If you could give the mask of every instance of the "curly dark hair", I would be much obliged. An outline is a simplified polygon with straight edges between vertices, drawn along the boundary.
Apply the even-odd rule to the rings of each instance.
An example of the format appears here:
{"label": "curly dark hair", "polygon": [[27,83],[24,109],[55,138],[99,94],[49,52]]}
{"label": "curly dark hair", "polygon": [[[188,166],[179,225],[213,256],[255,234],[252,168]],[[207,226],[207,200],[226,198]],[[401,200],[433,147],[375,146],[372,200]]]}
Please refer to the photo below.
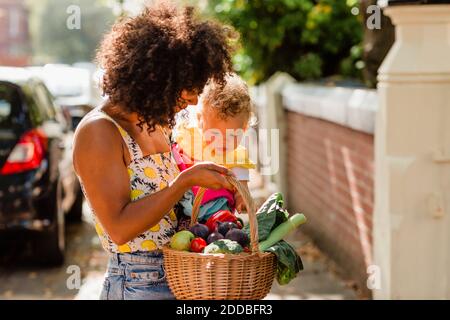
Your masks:
{"label": "curly dark hair", "polygon": [[224,77],[232,71],[231,55],[233,50],[231,43],[236,34],[231,28],[210,20],[201,20],[195,13],[193,7],[179,8],[171,2],[161,1],[145,8],[141,14],[132,18],[125,18],[114,25],[110,33],[105,36],[98,51],[97,59],[104,72],[102,83],[103,93],[108,96],[109,102],[113,105],[120,105],[124,112],[136,112],[139,117],[139,125],[141,130],[146,123],[151,132],[157,125],[173,127],[178,106],[182,103],[180,94],[183,90],[196,91],[200,94],[209,80],[224,84]]}

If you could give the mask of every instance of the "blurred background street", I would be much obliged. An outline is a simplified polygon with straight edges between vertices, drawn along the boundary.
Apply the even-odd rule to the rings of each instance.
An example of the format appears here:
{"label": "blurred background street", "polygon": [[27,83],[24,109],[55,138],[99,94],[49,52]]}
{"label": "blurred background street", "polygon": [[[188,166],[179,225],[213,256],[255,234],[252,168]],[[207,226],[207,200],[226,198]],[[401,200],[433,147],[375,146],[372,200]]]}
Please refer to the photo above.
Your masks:
{"label": "blurred background street", "polygon": [[[98,86],[103,72],[94,62],[95,52],[104,34],[118,18],[136,14],[143,8],[145,0],[44,0],[38,1],[16,0],[0,0],[0,231],[0,299],[98,299],[107,260],[94,228],[90,223],[86,205],[72,167],[72,142],[74,130],[84,115],[104,101]],[[179,0],[180,4],[193,3],[203,15],[213,17],[236,28],[241,34],[244,46],[234,56],[235,68],[251,86],[261,128],[278,128],[279,123],[271,123],[277,119],[269,115],[271,109],[263,85],[270,86],[272,74],[287,72],[300,81],[314,81],[325,84],[363,87],[362,38],[364,27],[352,11],[368,2],[350,1],[308,0],[288,1],[280,0],[266,6],[251,2],[216,0],[189,1]],[[301,231],[289,238],[304,259],[305,269],[299,277],[286,286],[274,285],[268,299],[351,299],[368,297],[367,290],[362,292],[352,277],[330,259]],[[286,191],[281,180],[289,176],[283,169],[275,175],[262,177],[255,171],[252,191],[255,198],[263,200],[273,191],[282,191],[286,197],[297,190],[296,186]],[[67,283],[74,265],[81,271],[81,287],[73,290]],[[388,38],[385,45],[376,48],[387,48],[392,41]],[[368,87],[373,85],[372,79],[366,77]],[[31,106],[29,111],[23,107],[24,101]],[[360,260],[359,254],[350,262]]]}
{"label": "blurred background street", "polygon": [[[63,265],[55,267],[48,267],[36,265],[32,256],[18,255],[17,252],[23,252],[12,247],[2,253],[1,257],[0,278],[0,299],[74,299],[81,295],[85,299],[98,299],[107,261],[107,253],[102,249],[94,228],[87,220],[80,223],[72,224],[67,227],[67,238],[66,258]],[[67,268],[72,265],[79,266],[83,283],[82,290],[68,288],[67,280],[70,275]],[[25,244],[16,239],[13,243],[17,246]]]}
{"label": "blurred background street", "polygon": [[[412,299],[450,299],[450,196],[450,126],[450,78],[449,49],[450,1],[380,0],[388,6],[383,9],[376,0],[273,0],[269,1],[217,0],[173,0],[178,3],[195,5],[201,15],[219,20],[240,33],[240,45],[233,57],[234,69],[250,86],[257,119],[258,140],[251,146],[275,154],[268,165],[259,161],[251,180],[253,197],[261,202],[274,192],[282,192],[289,213],[304,213],[309,221],[288,238],[301,255],[306,269],[286,287],[274,283],[268,299]],[[83,117],[104,100],[99,87],[103,71],[95,62],[96,50],[103,36],[118,19],[138,14],[147,0],[0,0],[0,299],[98,299],[107,263],[107,253],[102,249],[72,165],[72,144],[74,131]],[[69,283],[73,270],[80,270],[80,287],[72,289]],[[261,134],[265,130],[277,131],[280,139],[273,144]]]}
{"label": "blurred background street", "polygon": [[[107,262],[107,255],[101,247],[95,228],[91,225],[87,207],[73,171],[71,157],[73,132],[84,115],[103,101],[99,87],[102,72],[94,61],[95,51],[103,35],[119,17],[134,15],[141,10],[145,2],[140,0],[46,0],[38,1],[16,0],[0,0],[0,169],[0,247],[0,299],[98,299]],[[274,285],[268,299],[355,299],[358,295],[354,282],[342,281],[336,267],[302,232],[291,236],[290,241],[295,244],[304,260],[305,270],[300,277],[287,286]],[[239,29],[246,38],[258,24],[258,8],[251,4],[239,15],[239,2],[212,1],[178,1],[196,5],[202,13],[238,26],[240,21],[250,24],[250,29]],[[274,64],[267,71],[258,56],[264,49],[260,47],[252,53],[240,49],[235,58],[235,68],[254,86],[268,79],[272,72],[289,67]],[[297,23],[305,23],[303,13],[326,14],[331,7],[326,2],[315,4],[309,0],[303,0],[288,10],[289,5],[277,13],[269,6],[264,14],[281,18],[285,14],[295,20],[293,32]],[[321,75],[319,57],[312,55],[300,57],[293,71],[300,78],[313,78]],[[263,201],[268,195],[267,186],[260,176],[255,173],[252,192]],[[273,47],[281,39],[279,33],[265,34],[265,22],[261,19],[261,42]],[[341,3],[334,9],[344,12],[349,25],[357,25],[356,19],[348,11],[358,3],[354,2],[347,4]],[[71,289],[70,278],[74,267],[80,269],[81,287]],[[357,40],[350,40],[343,50],[348,50]],[[31,110],[21,107],[25,101],[31,105]],[[357,63],[353,56],[347,63]],[[295,43],[288,44],[302,51]],[[253,53],[254,66],[249,58]]]}

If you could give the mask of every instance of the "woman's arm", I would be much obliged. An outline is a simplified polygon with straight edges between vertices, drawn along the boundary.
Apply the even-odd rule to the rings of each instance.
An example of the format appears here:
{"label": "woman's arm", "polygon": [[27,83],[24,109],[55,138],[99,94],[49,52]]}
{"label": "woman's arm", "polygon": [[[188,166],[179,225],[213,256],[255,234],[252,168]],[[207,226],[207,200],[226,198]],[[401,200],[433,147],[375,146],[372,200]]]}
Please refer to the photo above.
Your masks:
{"label": "woman's arm", "polygon": [[160,191],[133,202],[130,198],[130,186],[128,173],[125,164],[121,137],[116,127],[109,121],[102,119],[87,120],[77,131],[74,143],[74,167],[84,186],[89,202],[105,230],[116,244],[121,245],[129,241],[158,223],[173,207],[181,198],[187,189],[195,184],[209,188],[232,188],[223,175],[228,173],[228,169],[212,164],[199,164],[182,173],[166,188]]}

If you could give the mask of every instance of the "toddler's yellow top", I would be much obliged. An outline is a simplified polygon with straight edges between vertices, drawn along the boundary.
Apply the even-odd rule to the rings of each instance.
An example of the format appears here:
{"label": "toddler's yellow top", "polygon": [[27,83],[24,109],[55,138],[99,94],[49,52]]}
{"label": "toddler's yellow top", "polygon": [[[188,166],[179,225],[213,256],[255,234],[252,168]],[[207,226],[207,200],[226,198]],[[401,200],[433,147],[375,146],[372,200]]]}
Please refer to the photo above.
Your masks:
{"label": "toddler's yellow top", "polygon": [[240,145],[235,149],[224,153],[214,151],[213,144],[209,144],[205,143],[201,129],[194,127],[189,127],[182,125],[177,129],[176,142],[186,155],[195,161],[210,161],[220,165],[222,165],[230,169],[234,168],[255,169],[255,164],[249,159],[249,155],[247,150],[244,146]]}

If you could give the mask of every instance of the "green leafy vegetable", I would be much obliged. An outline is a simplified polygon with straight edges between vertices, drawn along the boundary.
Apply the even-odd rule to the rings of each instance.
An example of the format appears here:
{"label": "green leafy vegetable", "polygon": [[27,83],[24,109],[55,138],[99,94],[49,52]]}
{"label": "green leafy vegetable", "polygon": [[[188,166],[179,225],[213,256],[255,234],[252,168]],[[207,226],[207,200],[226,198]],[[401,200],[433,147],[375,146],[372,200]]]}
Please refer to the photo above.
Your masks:
{"label": "green leafy vegetable", "polygon": [[[257,212],[258,233],[259,241],[265,240],[269,235],[271,231],[280,224],[288,220],[289,215],[287,211],[283,207],[283,198],[281,193],[274,193],[267,199]],[[242,229],[249,234],[249,223]]]}
{"label": "green leafy vegetable", "polygon": [[212,243],[205,247],[204,252],[205,253],[213,254],[216,253],[231,254],[235,254],[239,253],[243,251],[242,247],[238,242],[227,239],[221,239]]}
{"label": "green leafy vegetable", "polygon": [[265,251],[274,253],[277,257],[277,275],[276,273],[277,280],[280,285],[284,285],[289,283],[293,279],[297,276],[297,273],[303,269],[303,264],[300,257],[292,246],[285,241],[281,240],[272,246]]}
{"label": "green leafy vegetable", "polygon": [[[288,220],[289,214],[287,210],[283,208],[284,203],[281,193],[274,193],[269,197],[257,212],[258,232],[260,242],[266,240],[272,231],[280,225]],[[295,278],[299,271],[303,270],[303,265],[300,256],[296,253],[295,249],[284,240],[280,240],[263,251],[274,253],[277,257],[277,280],[281,286],[287,284]],[[249,234],[249,225],[247,224],[243,230]]]}
{"label": "green leafy vegetable", "polygon": [[274,228],[266,239],[266,240],[259,242],[259,250],[264,251],[284,238],[290,233],[294,231],[297,227],[306,222],[306,217],[302,214],[297,213],[292,216],[286,221],[280,224],[275,228]]}

